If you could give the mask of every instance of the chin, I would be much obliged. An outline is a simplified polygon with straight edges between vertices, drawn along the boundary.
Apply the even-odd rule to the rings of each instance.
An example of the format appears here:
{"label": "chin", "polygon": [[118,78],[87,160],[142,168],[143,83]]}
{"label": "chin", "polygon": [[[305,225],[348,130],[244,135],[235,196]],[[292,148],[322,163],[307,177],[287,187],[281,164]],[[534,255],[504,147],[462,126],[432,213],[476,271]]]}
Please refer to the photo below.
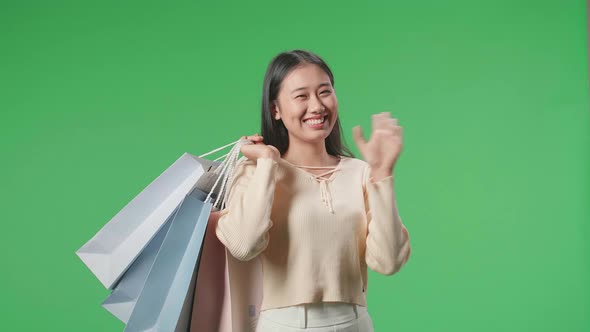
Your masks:
{"label": "chin", "polygon": [[311,133],[304,133],[306,134],[302,136],[306,139],[303,139],[307,142],[314,143],[321,141],[325,141],[330,134],[332,130],[332,128],[320,131],[316,131]]}

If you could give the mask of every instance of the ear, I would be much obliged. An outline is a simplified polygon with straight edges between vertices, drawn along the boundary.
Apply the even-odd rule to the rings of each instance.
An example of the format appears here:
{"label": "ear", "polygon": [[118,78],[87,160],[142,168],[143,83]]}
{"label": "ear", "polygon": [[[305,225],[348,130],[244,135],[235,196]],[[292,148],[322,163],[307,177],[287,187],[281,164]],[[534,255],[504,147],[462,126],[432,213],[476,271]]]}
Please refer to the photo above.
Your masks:
{"label": "ear", "polygon": [[273,102],[270,106],[271,112],[274,119],[277,120],[281,119],[280,111],[277,104]]}

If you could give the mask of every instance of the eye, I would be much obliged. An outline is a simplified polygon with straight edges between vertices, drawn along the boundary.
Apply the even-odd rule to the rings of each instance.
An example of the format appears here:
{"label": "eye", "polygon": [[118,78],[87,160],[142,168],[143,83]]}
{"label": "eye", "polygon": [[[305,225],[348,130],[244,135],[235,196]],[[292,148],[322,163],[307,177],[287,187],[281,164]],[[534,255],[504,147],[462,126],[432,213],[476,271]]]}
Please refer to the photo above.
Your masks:
{"label": "eye", "polygon": [[321,94],[330,94],[331,92],[331,90],[325,90],[321,92],[319,93]]}
{"label": "eye", "polygon": [[306,96],[302,94],[303,95],[298,95],[295,97],[296,99],[302,97],[306,97]]}

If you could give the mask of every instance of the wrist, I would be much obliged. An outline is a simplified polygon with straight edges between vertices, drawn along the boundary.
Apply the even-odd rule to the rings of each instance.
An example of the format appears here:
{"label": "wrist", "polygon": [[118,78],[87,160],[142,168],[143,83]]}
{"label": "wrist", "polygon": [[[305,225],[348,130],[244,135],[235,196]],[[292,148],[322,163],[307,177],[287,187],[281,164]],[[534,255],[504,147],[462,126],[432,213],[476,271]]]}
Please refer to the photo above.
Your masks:
{"label": "wrist", "polygon": [[262,158],[266,159],[270,159],[274,161],[278,161],[278,156],[276,154],[272,153],[264,153],[260,155],[259,155],[257,159],[261,159]]}
{"label": "wrist", "polygon": [[370,173],[370,178],[371,178],[373,182],[377,182],[393,175],[393,169],[372,169]]}

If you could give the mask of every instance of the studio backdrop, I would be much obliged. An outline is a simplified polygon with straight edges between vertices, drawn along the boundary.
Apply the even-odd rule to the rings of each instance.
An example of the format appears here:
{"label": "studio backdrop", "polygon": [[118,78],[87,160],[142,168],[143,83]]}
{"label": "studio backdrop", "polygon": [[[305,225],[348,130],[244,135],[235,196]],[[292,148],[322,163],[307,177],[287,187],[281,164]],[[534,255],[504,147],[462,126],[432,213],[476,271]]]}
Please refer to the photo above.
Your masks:
{"label": "studio backdrop", "polygon": [[368,307],[377,331],[481,331],[590,331],[590,126],[586,3],[582,0],[546,1],[343,1],[255,2],[233,1],[54,1],[1,2],[0,7],[0,192],[1,314],[0,331],[123,331],[124,324],[99,305],[109,294],[74,252],[185,151],[197,155],[259,130],[262,81],[267,64],[278,52],[299,48],[311,50],[324,58],[333,70],[343,129],[349,146],[360,158],[350,130],[358,124],[370,133],[370,115],[389,110],[404,129],[404,149],[395,170],[395,186],[400,214],[412,237],[412,256],[400,273],[388,277],[369,271]]}

